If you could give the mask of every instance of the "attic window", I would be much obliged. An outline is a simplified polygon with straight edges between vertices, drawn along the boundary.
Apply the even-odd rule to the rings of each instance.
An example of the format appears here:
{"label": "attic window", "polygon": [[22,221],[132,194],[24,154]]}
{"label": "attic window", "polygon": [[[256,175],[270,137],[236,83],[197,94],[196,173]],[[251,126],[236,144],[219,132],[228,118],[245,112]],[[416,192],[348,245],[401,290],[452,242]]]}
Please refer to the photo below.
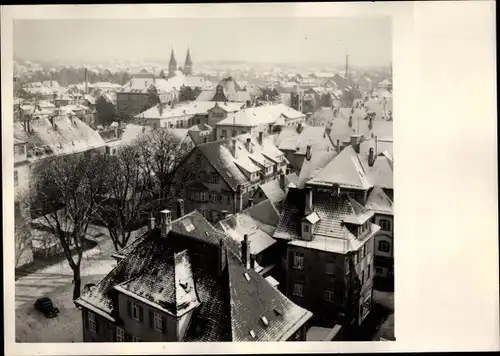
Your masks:
{"label": "attic window", "polygon": [[260,316],[262,317],[260,318],[264,325],[267,326],[269,325],[268,319],[264,316]]}
{"label": "attic window", "polygon": [[249,332],[251,337],[253,338],[251,339],[255,339],[256,335],[254,331],[255,330],[250,330],[250,332]]}
{"label": "attic window", "polygon": [[249,277],[248,272],[247,274],[245,271],[244,276],[248,283],[250,280],[250,275]]}

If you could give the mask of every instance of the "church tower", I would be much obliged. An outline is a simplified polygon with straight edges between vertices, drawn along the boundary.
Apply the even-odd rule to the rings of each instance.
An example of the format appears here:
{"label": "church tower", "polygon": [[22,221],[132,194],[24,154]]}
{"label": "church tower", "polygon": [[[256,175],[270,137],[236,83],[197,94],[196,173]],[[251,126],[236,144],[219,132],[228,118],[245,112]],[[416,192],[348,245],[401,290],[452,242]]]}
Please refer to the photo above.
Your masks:
{"label": "church tower", "polygon": [[168,71],[169,69],[168,78],[175,76],[175,73],[177,69],[177,64],[174,53],[173,49],[172,48],[169,65]]}
{"label": "church tower", "polygon": [[184,66],[183,69],[183,73],[187,76],[193,75],[192,74],[192,65],[193,65],[191,57],[189,48],[188,48]]}

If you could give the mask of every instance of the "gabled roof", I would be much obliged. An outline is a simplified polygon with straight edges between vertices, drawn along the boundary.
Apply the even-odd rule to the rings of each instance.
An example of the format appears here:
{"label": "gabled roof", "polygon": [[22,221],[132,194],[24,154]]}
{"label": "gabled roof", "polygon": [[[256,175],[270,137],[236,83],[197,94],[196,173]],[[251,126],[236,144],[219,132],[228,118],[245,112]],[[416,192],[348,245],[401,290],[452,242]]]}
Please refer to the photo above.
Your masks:
{"label": "gabled roof", "polygon": [[[197,211],[172,222],[173,228],[166,238],[161,237],[159,229],[154,230],[145,235],[141,242],[106,276],[94,288],[83,294],[77,303],[91,309],[112,320],[116,315],[117,308],[115,294],[117,289],[123,291],[125,287],[141,292],[141,297],[129,290],[136,298],[144,298],[148,304],[152,300],[181,313],[192,307],[194,311],[183,341],[276,341],[285,340],[311,317],[311,313],[293,303],[271,285],[255,271],[244,267],[239,256],[239,246],[229,237],[209,224]],[[203,258],[193,258],[194,254],[220,253],[220,249],[206,249],[210,245],[220,246],[220,240],[226,242],[225,267],[220,274],[214,266],[208,265]],[[181,233],[173,226],[181,224],[187,217],[192,220],[193,230]],[[267,325],[260,320],[264,316],[267,320]],[[182,273],[181,280],[182,284],[177,282]],[[198,229],[197,222],[203,227]]]}
{"label": "gabled roof", "polygon": [[199,95],[196,100],[199,101],[224,101],[223,98],[217,97],[217,88],[219,85],[222,87],[224,96],[226,101],[233,102],[240,102],[245,103],[251,100],[250,92],[242,90],[233,78],[229,77],[221,80],[219,84],[213,87],[213,89],[207,90],[202,91]]}
{"label": "gabled roof", "polygon": [[359,157],[354,150],[352,146],[347,146],[323,169],[307,183],[311,185],[330,186],[334,184],[339,184],[341,188],[368,189],[374,185],[369,180]]}
{"label": "gabled roof", "polygon": [[[268,138],[264,139],[263,143],[261,146],[254,137],[249,134],[240,135],[235,138],[236,142],[237,158],[234,157],[232,151],[232,142],[233,138],[209,142],[197,145],[197,148],[219,173],[228,184],[234,191],[238,185],[248,185],[250,182],[243,170],[254,172],[261,170],[250,157],[260,157],[264,160],[272,159],[279,161],[278,157],[282,157],[283,153],[273,145],[272,140]],[[252,152],[248,152],[245,145],[247,138],[251,139]]]}
{"label": "gabled roof", "polygon": [[387,196],[382,188],[376,185],[370,192],[368,196],[367,201],[365,205],[365,208],[372,210],[377,213],[382,214],[393,215],[393,203],[391,199]]}
{"label": "gabled roof", "polygon": [[305,154],[307,145],[310,145],[312,151],[329,151],[334,149],[334,146],[324,127],[320,126],[313,126],[303,125],[300,133],[297,127],[283,127],[281,131],[276,137],[275,144],[280,150],[286,150],[295,152]]}
{"label": "gabled roof", "polygon": [[[285,202],[283,211],[280,220],[273,237],[279,239],[290,240],[289,244],[315,249],[343,254],[349,251],[356,250],[362,245],[367,236],[359,239],[351,233],[344,223],[349,223],[362,224],[367,221],[373,216],[373,212],[366,209],[356,201],[350,197],[343,194],[339,196],[335,196],[328,192],[319,192],[315,191],[313,194],[313,205],[314,213],[317,214],[315,230],[314,229],[312,241],[305,241],[301,237],[300,221],[306,217],[305,204],[305,191],[297,189],[290,189]],[[372,234],[379,230],[376,225],[372,225]]]}
{"label": "gabled roof", "polygon": [[294,119],[306,116],[305,115],[283,104],[275,104],[271,105],[269,104],[256,107],[246,108],[228,116],[216,124],[222,126],[228,125],[243,126],[249,126],[254,127],[263,124],[268,124],[277,122],[282,117],[285,119]]}
{"label": "gabled roof", "polygon": [[283,189],[280,184],[280,179],[273,180],[259,186],[258,190],[261,190],[270,201],[275,204],[282,202],[286,197],[286,192],[288,191],[288,187],[291,183],[294,186],[296,186],[298,182],[298,177],[296,173],[289,173],[285,178],[285,188]]}

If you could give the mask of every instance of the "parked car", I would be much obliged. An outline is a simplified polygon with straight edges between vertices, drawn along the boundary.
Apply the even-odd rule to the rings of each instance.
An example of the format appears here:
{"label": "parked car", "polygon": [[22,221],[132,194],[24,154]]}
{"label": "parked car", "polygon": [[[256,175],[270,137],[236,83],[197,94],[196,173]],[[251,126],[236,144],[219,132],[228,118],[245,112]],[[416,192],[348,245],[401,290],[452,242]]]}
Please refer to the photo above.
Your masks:
{"label": "parked car", "polygon": [[46,297],[42,297],[37,300],[34,305],[36,310],[37,310],[43,313],[46,318],[52,318],[58,315],[59,313],[59,309],[55,307],[54,307],[53,303],[50,298]]}

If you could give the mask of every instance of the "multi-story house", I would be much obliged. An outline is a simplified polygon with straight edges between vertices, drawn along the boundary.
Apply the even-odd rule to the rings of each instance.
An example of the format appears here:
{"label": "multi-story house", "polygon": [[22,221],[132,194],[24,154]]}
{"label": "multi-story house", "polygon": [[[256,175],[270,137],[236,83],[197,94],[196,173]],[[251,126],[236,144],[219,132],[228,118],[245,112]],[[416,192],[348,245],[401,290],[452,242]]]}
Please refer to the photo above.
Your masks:
{"label": "multi-story house", "polygon": [[284,157],[283,153],[274,146],[270,138],[264,138],[262,133],[256,138],[248,134],[235,137],[230,139],[220,140],[200,144],[193,149],[178,167],[176,173],[178,184],[182,185],[182,195],[186,202],[186,211],[198,210],[205,218],[214,223],[224,218],[226,213],[237,213],[248,207],[249,202],[258,186],[279,177],[280,173],[285,169],[288,162]]}
{"label": "multi-story house", "polygon": [[271,134],[285,127],[295,127],[305,124],[305,115],[300,112],[289,107],[283,104],[267,104],[261,106],[245,108],[227,116],[227,117],[216,123],[217,137],[222,137],[226,138],[247,133],[254,135],[261,131],[267,134]]}
{"label": "multi-story house", "polygon": [[250,266],[250,249],[246,240],[239,244],[222,232],[216,229],[195,211],[172,222],[170,209],[161,212],[161,222],[157,228],[151,218],[149,230],[133,244],[125,248],[117,265],[102,281],[82,295],[75,303],[81,307],[84,342],[169,342],[182,341],[186,342],[247,341],[270,341],[305,340],[306,324],[313,314],[292,302],[275,288]]}
{"label": "multi-story house", "polygon": [[285,200],[287,192],[289,187],[296,187],[299,178],[296,173],[289,173],[281,172],[279,178],[280,179],[273,180],[259,186],[255,192],[253,196],[253,200],[254,204],[258,204],[261,202],[268,200],[275,206],[278,211],[281,211],[283,201]]}
{"label": "multi-story house", "polygon": [[317,322],[327,324],[336,323],[348,328],[356,321],[359,325],[369,313],[378,245],[385,246],[386,236],[385,230],[392,228],[392,202],[381,187],[374,184],[380,170],[372,170],[374,158],[374,149],[370,150],[368,158],[360,153],[361,136],[352,134],[351,145],[344,148],[327,163],[319,162],[316,166],[321,168],[313,173],[313,177],[304,183],[299,180],[299,189],[289,188],[280,222],[273,236],[282,241],[281,246],[284,257],[284,264],[287,268],[286,281],[286,289],[292,300],[316,313],[315,306],[323,311]]}
{"label": "multi-story house", "polygon": [[29,227],[29,206],[27,206],[28,199],[25,198],[28,193],[29,187],[30,163],[27,157],[27,142],[14,137],[14,205],[15,227],[15,266],[16,268],[29,263],[33,261],[32,243],[31,234]]}

